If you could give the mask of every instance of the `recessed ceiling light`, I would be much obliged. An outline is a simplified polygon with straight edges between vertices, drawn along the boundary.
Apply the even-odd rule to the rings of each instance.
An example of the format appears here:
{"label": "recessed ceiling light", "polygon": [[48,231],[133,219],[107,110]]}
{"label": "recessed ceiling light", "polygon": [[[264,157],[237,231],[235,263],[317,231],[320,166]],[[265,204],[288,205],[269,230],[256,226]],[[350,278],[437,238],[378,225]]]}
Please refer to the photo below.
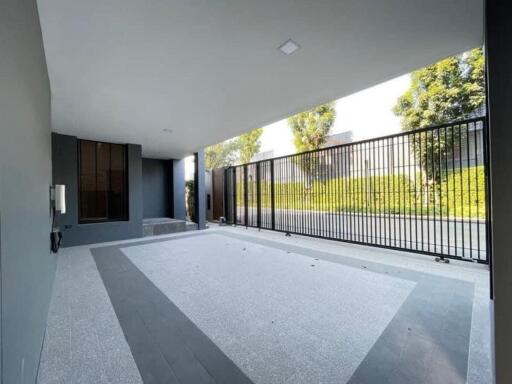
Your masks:
{"label": "recessed ceiling light", "polygon": [[163,131],[164,132],[168,133],[172,133],[173,131],[173,130],[168,128],[164,128]]}
{"label": "recessed ceiling light", "polygon": [[289,39],[286,41],[280,46],[278,48],[282,53],[286,55],[290,55],[292,54],[300,48],[300,47],[301,46],[291,39]]}

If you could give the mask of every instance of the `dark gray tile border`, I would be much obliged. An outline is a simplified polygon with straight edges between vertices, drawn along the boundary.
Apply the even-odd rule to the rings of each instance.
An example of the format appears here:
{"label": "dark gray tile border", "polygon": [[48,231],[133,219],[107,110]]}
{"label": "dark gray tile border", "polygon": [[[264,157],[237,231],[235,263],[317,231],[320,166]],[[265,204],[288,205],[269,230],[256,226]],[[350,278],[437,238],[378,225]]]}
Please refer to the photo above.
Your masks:
{"label": "dark gray tile border", "polygon": [[278,242],[248,236],[222,232],[224,235],[327,261],[414,281],[416,285],[393,319],[374,345],[349,381],[350,384],[417,383],[465,383],[467,374],[474,288],[474,283],[434,275],[411,270],[310,249]]}
{"label": "dark gray tile border", "polygon": [[[91,249],[92,254],[111,301],[144,383],[191,383],[195,384],[210,383],[251,383],[247,376],[191,321],[122,253],[118,245]],[[138,245],[148,242],[128,243],[122,246]]]}
{"label": "dark gray tile border", "polygon": [[221,235],[352,267],[414,281],[416,286],[351,378],[348,383],[437,383],[441,382],[466,383],[474,287],[473,283],[411,270],[310,249],[274,241],[221,231],[198,233],[127,243],[118,245],[91,249],[93,255],[141,374],[145,383],[159,382],[196,383],[210,382],[227,383],[251,382],[221,350],[203,333],[121,252],[121,248],[215,234]]}

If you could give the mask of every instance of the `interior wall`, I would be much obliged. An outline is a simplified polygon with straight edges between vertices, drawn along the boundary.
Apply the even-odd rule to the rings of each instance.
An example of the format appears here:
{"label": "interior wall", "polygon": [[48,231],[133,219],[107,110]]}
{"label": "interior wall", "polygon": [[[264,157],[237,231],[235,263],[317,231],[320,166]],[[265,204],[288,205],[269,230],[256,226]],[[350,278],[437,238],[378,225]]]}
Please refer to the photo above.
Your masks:
{"label": "interior wall", "polygon": [[143,218],[171,217],[171,182],[172,162],[167,160],[143,158],[142,161],[143,199]]}
{"label": "interior wall", "polygon": [[78,212],[78,141],[77,137],[52,133],[52,142],[53,183],[66,185],[66,200],[67,212],[60,219],[60,225],[63,235],[62,247],[71,246],[142,237],[142,201],[143,197],[142,190],[142,161],[140,145],[128,144],[127,148],[128,156],[128,170],[129,220],[125,221],[80,224]]}
{"label": "interior wall", "polygon": [[2,224],[0,230],[1,320],[1,378],[3,383],[35,383],[36,376],[43,340],[56,263],[56,258],[50,251],[49,239],[51,227],[49,188],[51,183],[50,88],[37,9],[36,0],[1,0],[0,6],[0,219]]}

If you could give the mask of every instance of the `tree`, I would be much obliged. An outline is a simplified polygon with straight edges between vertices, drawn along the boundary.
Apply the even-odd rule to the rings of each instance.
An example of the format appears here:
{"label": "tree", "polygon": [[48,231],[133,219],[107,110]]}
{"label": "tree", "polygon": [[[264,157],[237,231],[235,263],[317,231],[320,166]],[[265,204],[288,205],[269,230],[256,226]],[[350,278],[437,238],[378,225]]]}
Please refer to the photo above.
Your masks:
{"label": "tree", "polygon": [[212,169],[225,167],[233,165],[237,161],[238,157],[238,143],[234,140],[229,140],[207,147],[205,151],[205,165],[207,169]]}
{"label": "tree", "polygon": [[[292,131],[294,139],[294,144],[297,152],[311,151],[319,148],[325,143],[336,117],[336,112],[334,107],[334,103],[328,103],[316,107],[312,109],[293,116],[288,119],[288,123]],[[309,177],[314,176],[314,171],[318,169],[318,165],[320,161],[318,154],[314,154],[296,157],[294,158],[298,161],[300,166],[308,177],[308,184],[310,184]]]}
{"label": "tree", "polygon": [[292,131],[294,138],[294,142],[297,152],[302,152],[317,149],[326,142],[328,135],[336,117],[336,112],[334,107],[334,103],[328,103],[316,107],[310,110],[298,114],[288,118],[288,123]]}
{"label": "tree", "polygon": [[429,126],[453,121],[469,117],[474,111],[484,105],[485,99],[485,92],[484,69],[485,65],[483,53],[480,47],[463,54],[445,59],[416,71],[411,74],[411,84],[408,90],[398,99],[394,109],[395,114],[401,117],[402,130],[407,131]]}
{"label": "tree", "polygon": [[[402,131],[409,131],[429,126],[446,123],[472,117],[476,111],[485,104],[484,56],[481,48],[477,48],[463,54],[445,59],[416,71],[411,74],[411,84],[409,88],[398,100],[393,110],[396,115],[401,117]],[[440,185],[442,176],[438,161],[434,160],[452,153],[451,143],[459,141],[458,132],[454,130],[450,134],[428,139],[420,140],[423,145],[419,146],[420,136],[416,136],[416,158],[421,163],[426,178],[436,185]]]}
{"label": "tree", "polygon": [[263,128],[257,128],[247,133],[240,135],[236,140],[239,153],[239,160],[241,164],[249,163],[255,154],[259,152],[261,145],[260,138],[263,132]]}
{"label": "tree", "polygon": [[260,138],[263,132],[263,128],[258,128],[232,139],[207,147],[205,151],[205,164],[207,169],[213,169],[231,166],[238,162],[243,164],[250,162],[252,158],[259,150],[261,146]]}

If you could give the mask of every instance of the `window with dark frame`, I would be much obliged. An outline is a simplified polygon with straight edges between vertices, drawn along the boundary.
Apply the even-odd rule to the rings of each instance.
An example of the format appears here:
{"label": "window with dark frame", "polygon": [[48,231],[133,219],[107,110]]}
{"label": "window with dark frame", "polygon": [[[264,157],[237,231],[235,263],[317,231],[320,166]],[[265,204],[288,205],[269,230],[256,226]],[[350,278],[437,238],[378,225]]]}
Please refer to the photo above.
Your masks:
{"label": "window with dark frame", "polygon": [[127,158],[125,145],[83,140],[79,140],[79,223],[85,223],[111,221],[128,221]]}

